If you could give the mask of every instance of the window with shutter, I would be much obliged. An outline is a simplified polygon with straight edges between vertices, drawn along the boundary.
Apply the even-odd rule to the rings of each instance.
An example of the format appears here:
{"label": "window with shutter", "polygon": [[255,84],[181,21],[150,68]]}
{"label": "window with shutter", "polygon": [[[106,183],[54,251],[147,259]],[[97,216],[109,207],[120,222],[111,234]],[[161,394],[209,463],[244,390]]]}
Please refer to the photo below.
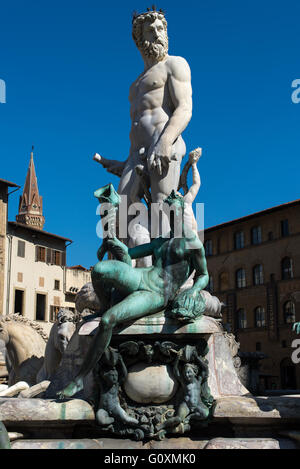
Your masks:
{"label": "window with shutter", "polygon": [[54,264],[60,266],[61,264],[61,252],[57,251],[54,251]]}
{"label": "window with shutter", "polygon": [[205,249],[205,252],[206,256],[212,256],[213,252],[213,247],[212,240],[206,240],[204,245]]}
{"label": "window with shutter", "polygon": [[63,251],[62,254],[61,264],[62,266],[66,266],[66,251]]}
{"label": "window with shutter", "polygon": [[41,246],[36,246],[36,261],[39,262],[46,262],[46,248]]}
{"label": "window with shutter", "polygon": [[246,311],[242,308],[237,311],[237,321],[238,329],[243,329],[247,328],[247,318]]}
{"label": "window with shutter", "polygon": [[50,264],[52,263],[52,250],[49,248],[47,248],[47,263]]}
{"label": "window with shutter", "polygon": [[263,272],[263,268],[262,265],[256,265],[253,270],[253,284],[256,285],[262,285],[264,282]]}
{"label": "window with shutter", "polygon": [[255,312],[255,326],[256,328],[265,327],[266,325],[265,309],[264,308],[259,306],[259,307],[256,308],[254,314]]}
{"label": "window with shutter", "polygon": [[25,242],[20,240],[18,240],[18,248],[17,255],[18,257],[25,258]]}
{"label": "window with shutter", "polygon": [[252,244],[255,245],[260,244],[262,241],[262,234],[261,227],[259,226],[255,227],[251,230],[251,236]]}
{"label": "window with shutter", "polygon": [[236,273],[236,287],[238,288],[242,288],[246,287],[246,274],[244,269],[239,269]]}
{"label": "window with shutter", "polygon": [[235,233],[234,238],[234,245],[236,250],[241,249],[245,247],[244,234],[244,232],[242,231]]}
{"label": "window with shutter", "polygon": [[284,237],[289,236],[289,223],[287,219],[286,220],[282,220],[281,223],[281,236]]}

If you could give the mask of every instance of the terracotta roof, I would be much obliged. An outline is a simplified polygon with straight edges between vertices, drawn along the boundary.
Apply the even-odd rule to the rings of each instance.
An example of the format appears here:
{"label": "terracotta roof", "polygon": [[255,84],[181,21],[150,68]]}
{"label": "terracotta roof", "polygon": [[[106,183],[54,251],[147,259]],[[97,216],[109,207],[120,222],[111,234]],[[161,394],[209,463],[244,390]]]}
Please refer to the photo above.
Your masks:
{"label": "terracotta roof", "polygon": [[87,271],[89,270],[84,267],[80,265],[75,265],[77,266],[69,266],[66,268],[73,270],[78,270]]}
{"label": "terracotta roof", "polygon": [[9,187],[15,187],[20,188],[20,186],[14,183],[0,178],[0,183],[1,183],[8,186]]}
{"label": "terracotta roof", "polygon": [[203,231],[207,232],[212,231],[216,229],[220,229],[231,225],[247,221],[251,219],[259,216],[263,216],[276,211],[282,210],[282,209],[298,205],[300,205],[300,199],[295,199],[297,200],[293,201],[276,206],[251,214],[217,225],[207,228]]}
{"label": "terracotta roof", "polygon": [[54,234],[50,233],[40,229],[32,227],[32,226],[25,225],[21,223],[15,222],[8,222],[8,225],[14,226],[16,228],[22,228],[31,231],[37,232],[46,236],[50,236],[64,241],[73,243],[74,242],[70,239]]}

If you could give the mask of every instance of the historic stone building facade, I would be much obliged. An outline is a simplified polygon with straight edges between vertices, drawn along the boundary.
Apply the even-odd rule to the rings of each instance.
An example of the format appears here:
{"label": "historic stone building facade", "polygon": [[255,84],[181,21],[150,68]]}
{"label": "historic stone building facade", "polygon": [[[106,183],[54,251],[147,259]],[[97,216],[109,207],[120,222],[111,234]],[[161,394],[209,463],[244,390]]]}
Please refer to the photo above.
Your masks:
{"label": "historic stone building facade", "polygon": [[291,357],[294,350],[291,346],[297,335],[292,330],[293,323],[300,320],[300,200],[291,202],[231,221],[205,230],[205,246],[210,276],[210,290],[225,303],[223,321],[228,330],[235,333],[241,345],[241,351],[250,352],[264,352],[268,358],[262,360],[260,374],[262,388],[274,388],[293,389],[300,388],[300,366],[292,362]]}
{"label": "historic stone building facade", "polygon": [[91,270],[87,269],[80,265],[69,267],[65,267],[65,303],[67,307],[71,309],[75,308],[75,302],[76,294],[81,290],[82,286],[90,282],[91,282]]}
{"label": "historic stone building facade", "polygon": [[5,293],[5,314],[18,313],[24,315],[32,320],[40,321],[45,324],[54,320],[57,309],[65,305],[64,282],[64,270],[66,262],[66,248],[70,240],[38,229],[15,222],[8,222],[7,235]]}
{"label": "historic stone building facade", "polygon": [[19,210],[15,222],[7,221],[7,187],[20,187],[0,179],[0,244],[0,294],[1,314],[19,313],[32,320],[40,322],[48,333],[56,317],[61,306],[75,310],[75,297],[78,290],[90,280],[90,272],[80,266],[73,268],[66,267],[67,246],[73,242],[69,239],[43,230],[45,221],[42,205],[42,196],[40,198],[32,151],[23,191],[19,203]]}
{"label": "historic stone building facade", "polygon": [[5,273],[5,254],[6,246],[7,224],[7,215],[8,195],[8,191],[10,187],[15,189],[20,187],[14,183],[1,179],[0,180],[0,315],[3,314],[4,293]]}

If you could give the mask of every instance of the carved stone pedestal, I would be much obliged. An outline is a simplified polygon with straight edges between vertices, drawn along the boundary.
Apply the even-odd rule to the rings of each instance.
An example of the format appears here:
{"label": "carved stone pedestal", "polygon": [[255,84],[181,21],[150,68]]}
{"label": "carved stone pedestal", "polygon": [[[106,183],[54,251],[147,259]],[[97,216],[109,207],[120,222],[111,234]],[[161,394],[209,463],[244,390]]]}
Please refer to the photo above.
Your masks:
{"label": "carved stone pedestal", "polygon": [[101,433],[101,428],[95,424],[95,413],[91,405],[83,400],[73,399],[64,402],[60,401],[40,399],[0,398],[0,419],[4,424],[9,432],[18,433],[18,440],[12,443],[12,449],[112,449],[125,450],[146,449],[150,450],[182,449],[186,450],[205,449],[294,449],[299,448],[300,436],[299,428],[300,422],[300,395],[296,396],[256,397],[222,397],[217,399],[213,407],[210,425],[199,432],[195,432],[191,435],[172,435],[162,441],[147,439],[143,441],[133,441],[132,435],[125,439],[110,435]]}
{"label": "carved stone pedestal", "polygon": [[[100,362],[97,369],[86,378],[83,392],[79,393],[74,397],[85,399],[93,403],[96,415],[96,419],[103,430],[119,436],[127,436],[139,440],[147,438],[162,439],[168,434],[184,434],[193,428],[202,427],[209,423],[214,401],[220,397],[231,396],[241,396],[248,393],[239,380],[233,364],[232,355],[226,336],[219,322],[211,317],[205,316],[195,322],[183,324],[160,313],[126,325],[115,331],[110,348]],[[55,398],[57,392],[65,387],[76,375],[92,339],[99,324],[99,318],[80,324],[69,345],[59,369],[53,378],[45,396],[47,398]]]}

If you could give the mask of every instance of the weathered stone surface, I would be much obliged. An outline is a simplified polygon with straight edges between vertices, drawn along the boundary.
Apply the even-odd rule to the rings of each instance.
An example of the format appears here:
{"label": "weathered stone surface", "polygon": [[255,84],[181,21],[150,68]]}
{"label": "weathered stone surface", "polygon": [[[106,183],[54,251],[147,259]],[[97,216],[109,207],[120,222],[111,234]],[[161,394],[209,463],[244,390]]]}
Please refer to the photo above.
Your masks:
{"label": "weathered stone surface", "polygon": [[215,399],[225,396],[241,396],[249,394],[248,390],[243,386],[239,379],[233,362],[232,355],[228,342],[223,332],[211,334],[209,337],[208,342],[209,351],[206,357],[209,364],[209,377],[208,381],[211,391],[211,393]]}
{"label": "weathered stone surface", "polygon": [[227,438],[217,438],[208,442],[204,449],[209,450],[217,449],[221,450],[228,449],[280,449],[280,441],[273,439],[259,439],[261,438],[255,439],[256,438],[249,439]]}
{"label": "weathered stone surface", "polygon": [[87,439],[73,440],[58,440],[19,440],[11,443],[12,449],[19,449],[23,450],[30,449],[44,449],[48,450],[67,449],[67,450],[74,449],[104,449],[96,440]]}
{"label": "weathered stone surface", "polygon": [[0,398],[0,419],[4,424],[11,423],[34,423],[57,422],[63,423],[67,422],[88,421],[93,421],[95,418],[93,409],[87,402],[75,399],[63,402],[58,402],[50,400],[40,399],[6,398]]}
{"label": "weathered stone surface", "polygon": [[193,440],[189,438],[172,438],[161,441],[151,441],[146,443],[127,440],[102,438],[104,439],[69,439],[37,440],[18,440],[11,443],[12,449],[77,449],[128,450],[175,450],[196,450],[207,449],[207,450],[218,449],[297,449],[297,445],[290,440],[286,439],[256,438],[216,438],[209,441],[205,440]]}
{"label": "weathered stone surface", "polygon": [[161,450],[176,450],[176,449],[180,450],[182,449],[187,450],[191,450],[195,449],[199,450],[204,448],[208,441],[206,440],[201,440],[193,439],[186,437],[180,438],[167,438],[162,441],[151,441],[146,444],[142,449]]}
{"label": "weathered stone surface", "polygon": [[176,438],[166,439],[163,441],[151,441],[144,444],[141,442],[137,442],[130,440],[114,439],[104,438],[102,439],[87,439],[73,440],[69,439],[41,440],[19,440],[12,443],[12,449],[96,449],[111,450],[115,449],[122,450],[137,450],[141,449],[146,450],[165,450],[184,449],[191,450],[198,449],[203,449],[207,443],[207,440],[192,440],[189,438]]}
{"label": "weathered stone surface", "polygon": [[[190,323],[184,324],[176,320],[163,316],[165,315],[161,312],[154,315],[144,317],[130,324],[123,325],[122,328],[115,328],[113,335],[149,335],[158,334],[162,335],[175,334],[177,335],[182,334],[210,334],[218,332],[222,332],[222,328],[219,322],[213,318],[206,316],[204,316],[200,319]],[[79,335],[91,335],[95,334],[101,318],[97,318],[97,319],[84,323],[79,330]]]}
{"label": "weathered stone surface", "polygon": [[20,440],[12,443],[12,449],[55,449],[109,449],[130,450],[143,449],[143,442],[135,442],[130,440],[104,439],[73,439],[75,440],[67,439],[55,439],[53,440]]}
{"label": "weathered stone surface", "polygon": [[[213,412],[213,422],[217,423],[226,420],[243,425],[247,425],[248,423],[260,425],[265,423],[278,425],[282,422],[300,422],[300,396],[294,396],[274,397],[270,398],[266,397],[240,397],[236,396],[228,397],[224,397],[217,399]],[[86,401],[75,399],[62,402],[58,401],[42,399],[4,398],[0,398],[0,420],[5,424],[9,422],[13,422],[17,423],[24,422],[59,422],[57,423],[72,422],[76,423],[87,421],[93,422],[95,418],[94,412],[91,406]]]}
{"label": "weathered stone surface", "polygon": [[81,449],[79,450],[88,449],[103,449],[103,446],[95,440],[87,439],[82,439],[78,440],[19,440],[11,444],[12,449],[19,449],[23,450],[30,449],[35,449],[42,450],[40,449],[52,450],[65,449],[70,450]]}
{"label": "weathered stone surface", "polygon": [[158,366],[152,365],[150,366],[144,363],[140,363],[131,367],[128,371],[129,371],[127,379],[124,384],[124,389],[128,397],[134,401],[140,403],[149,403],[160,404],[166,402],[172,398],[176,392],[178,387],[178,384],[173,375],[172,369],[170,366],[162,365]]}
{"label": "weathered stone surface", "polygon": [[266,421],[270,424],[273,420],[277,422],[283,419],[294,420],[300,421],[300,395],[298,396],[262,397],[241,397],[236,396],[228,397],[223,397],[217,400],[213,413],[214,419],[229,419],[236,422],[247,423],[245,422],[261,424]]}

